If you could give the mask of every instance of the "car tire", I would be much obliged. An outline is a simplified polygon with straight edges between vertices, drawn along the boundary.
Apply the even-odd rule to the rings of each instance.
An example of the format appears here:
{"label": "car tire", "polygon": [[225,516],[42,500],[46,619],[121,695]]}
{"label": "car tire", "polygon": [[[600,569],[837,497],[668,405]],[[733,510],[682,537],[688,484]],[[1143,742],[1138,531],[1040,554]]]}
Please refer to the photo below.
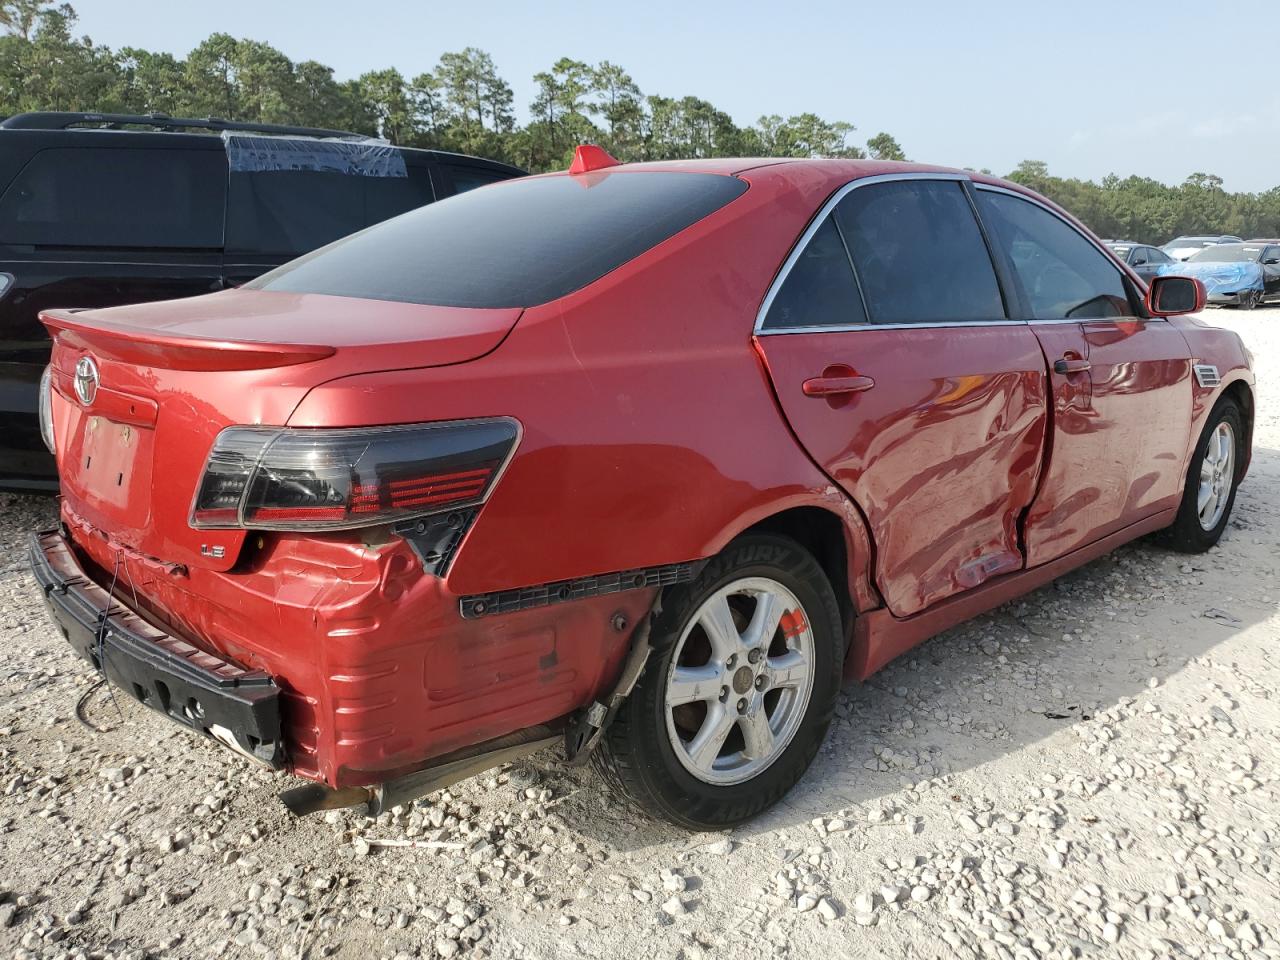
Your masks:
{"label": "car tire", "polygon": [[1239,407],[1233,399],[1223,397],[1216,404],[1208,417],[1188,469],[1183,497],[1176,520],[1165,532],[1165,540],[1173,549],[1189,553],[1203,553],[1217,543],[1230,519],[1240,475],[1244,440],[1244,421]]}
{"label": "car tire", "polygon": [[840,614],[832,587],[815,558],[797,542],[784,536],[750,534],[735,540],[707,564],[693,582],[668,589],[650,630],[653,652],[638,685],[618,713],[595,756],[597,770],[641,812],[692,830],[718,830],[744,822],[775,804],[805,773],[825,736],[839,691],[844,648]]}
{"label": "car tire", "polygon": [[1258,291],[1252,290],[1242,291],[1238,296],[1238,305],[1241,310],[1251,310],[1257,307],[1261,301],[1261,296]]}

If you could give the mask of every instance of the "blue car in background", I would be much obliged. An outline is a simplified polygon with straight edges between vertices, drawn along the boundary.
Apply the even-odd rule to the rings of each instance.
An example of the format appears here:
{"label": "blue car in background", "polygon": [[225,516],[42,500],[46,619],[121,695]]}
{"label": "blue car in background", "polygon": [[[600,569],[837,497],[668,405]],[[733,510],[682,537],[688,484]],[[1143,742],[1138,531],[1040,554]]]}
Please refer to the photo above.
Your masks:
{"label": "blue car in background", "polygon": [[1182,263],[1166,267],[1163,272],[1196,277],[1206,285],[1209,303],[1249,309],[1266,302],[1280,301],[1280,244],[1248,242],[1209,245]]}

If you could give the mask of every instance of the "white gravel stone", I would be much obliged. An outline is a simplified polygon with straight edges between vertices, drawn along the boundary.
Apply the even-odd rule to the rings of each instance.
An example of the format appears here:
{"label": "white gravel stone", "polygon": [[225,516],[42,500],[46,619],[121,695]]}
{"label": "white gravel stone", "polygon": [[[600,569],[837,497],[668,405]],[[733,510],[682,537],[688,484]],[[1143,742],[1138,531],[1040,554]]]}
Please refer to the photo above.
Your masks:
{"label": "white gravel stone", "polygon": [[768,815],[730,835],[688,835],[626,812],[590,775],[559,767],[549,753],[480,775],[370,821],[356,808],[295,820],[274,796],[289,783],[206,739],[193,738],[116,691],[119,714],[103,689],[86,700],[86,715],[109,732],[95,735],[72,716],[94,675],[48,621],[26,563],[27,533],[56,524],[56,502],[0,493],[0,698],[0,839],[6,871],[0,882],[0,938],[9,956],[40,960],[236,957],[331,957],[358,945],[373,957],[834,957],[872,955],[992,960],[1165,959],[1280,960],[1280,894],[1274,846],[1280,838],[1280,658],[1280,401],[1280,308],[1212,313],[1207,318],[1237,327],[1259,359],[1254,459],[1220,548],[1188,558],[1142,540],[928,643],[838,699],[829,737],[800,787]]}

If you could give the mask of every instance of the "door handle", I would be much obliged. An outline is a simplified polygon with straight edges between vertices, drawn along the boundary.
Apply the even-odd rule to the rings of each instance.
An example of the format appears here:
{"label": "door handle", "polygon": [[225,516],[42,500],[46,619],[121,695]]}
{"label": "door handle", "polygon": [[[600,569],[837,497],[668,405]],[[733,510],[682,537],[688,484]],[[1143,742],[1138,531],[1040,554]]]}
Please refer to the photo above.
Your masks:
{"label": "door handle", "polygon": [[1091,369],[1091,365],[1088,360],[1076,358],[1064,358],[1055,361],[1054,366],[1054,372],[1061,375],[1065,375],[1086,372]]}
{"label": "door handle", "polygon": [[805,380],[802,385],[802,390],[805,395],[811,397],[830,397],[862,392],[872,389],[875,385],[875,381],[871,377],[851,375],[851,376],[816,377]]}

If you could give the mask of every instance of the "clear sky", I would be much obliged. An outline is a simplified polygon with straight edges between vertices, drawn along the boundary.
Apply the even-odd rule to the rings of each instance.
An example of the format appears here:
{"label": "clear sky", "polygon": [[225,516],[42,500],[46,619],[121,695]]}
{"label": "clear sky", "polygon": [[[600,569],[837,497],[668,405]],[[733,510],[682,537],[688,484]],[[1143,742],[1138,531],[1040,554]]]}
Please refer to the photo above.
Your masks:
{"label": "clear sky", "polygon": [[112,47],[131,45],[185,54],[212,31],[267,41],[295,60],[316,59],[333,67],[341,80],[391,65],[409,77],[433,68],[441,52],[472,46],[487,50],[514,90],[522,119],[535,89],[531,77],[563,55],[592,62],[607,59],[626,67],[645,93],[705,98],[745,125],[763,114],[812,112],[855,123],[859,141],[885,129],[898,139],[910,158],[1008,173],[1022,159],[1042,159],[1058,175],[1092,178],[1133,172],[1176,184],[1195,171],[1219,174],[1229,189],[1257,191],[1280,185],[1280,2],[1276,0],[1020,0],[845,2],[646,0],[639,2],[559,2],[352,0],[74,0],[81,32]]}

